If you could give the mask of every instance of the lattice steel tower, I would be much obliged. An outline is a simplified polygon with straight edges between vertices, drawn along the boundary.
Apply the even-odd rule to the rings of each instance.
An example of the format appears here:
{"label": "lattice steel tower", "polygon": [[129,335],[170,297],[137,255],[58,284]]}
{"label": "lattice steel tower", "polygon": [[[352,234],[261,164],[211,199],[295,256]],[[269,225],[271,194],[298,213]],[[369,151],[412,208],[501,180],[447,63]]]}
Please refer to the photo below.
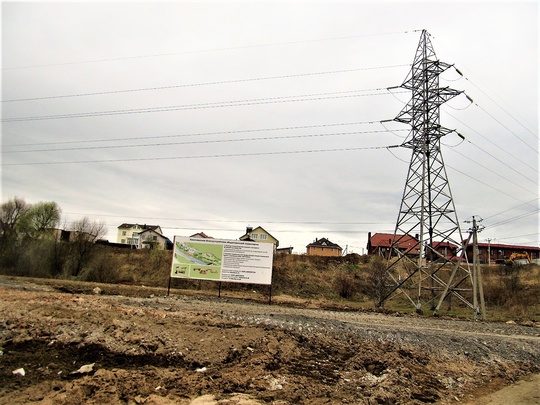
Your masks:
{"label": "lattice steel tower", "polygon": [[454,131],[440,126],[440,106],[463,92],[446,87],[440,87],[439,76],[453,66],[437,60],[428,32],[423,29],[411,70],[400,88],[412,91],[412,98],[394,120],[411,125],[411,131],[402,146],[413,150],[394,235],[388,255],[387,272],[391,284],[384,293],[379,303],[381,307],[395,292],[404,293],[419,312],[424,304],[429,303],[436,314],[446,296],[453,295],[472,308],[468,298],[472,280],[466,259],[462,236],[440,147],[440,138]]}

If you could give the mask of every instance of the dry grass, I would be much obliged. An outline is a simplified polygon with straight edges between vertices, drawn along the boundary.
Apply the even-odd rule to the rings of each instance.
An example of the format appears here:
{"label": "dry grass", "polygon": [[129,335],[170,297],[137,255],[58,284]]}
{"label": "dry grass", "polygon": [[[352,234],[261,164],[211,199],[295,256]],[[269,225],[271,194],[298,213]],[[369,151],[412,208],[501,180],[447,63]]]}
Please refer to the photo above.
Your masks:
{"label": "dry grass", "polygon": [[[273,300],[277,302],[287,302],[291,305],[318,306],[327,308],[374,309],[379,297],[385,292],[384,267],[373,257],[354,255],[343,257],[311,257],[303,255],[275,255],[274,260],[272,290]],[[270,292],[268,286],[250,285],[235,283],[217,283],[209,281],[169,279],[172,252],[153,250],[130,250],[99,246],[91,260],[76,279],[95,283],[126,284],[162,288],[170,287],[192,293],[215,294],[218,289],[227,296],[258,296],[263,300]],[[540,321],[540,265],[512,266],[483,266],[482,271],[484,280],[483,284],[488,320]],[[471,318],[472,310],[457,299],[444,302],[439,314]],[[415,308],[404,294],[397,294],[385,303],[385,311],[414,312]],[[0,273],[32,277],[62,277],[62,273],[54,275],[41,271],[18,274],[0,268]],[[441,269],[439,275],[444,281],[450,273],[450,269]],[[31,269],[43,268],[33,263]],[[426,305],[426,313],[431,313]]]}

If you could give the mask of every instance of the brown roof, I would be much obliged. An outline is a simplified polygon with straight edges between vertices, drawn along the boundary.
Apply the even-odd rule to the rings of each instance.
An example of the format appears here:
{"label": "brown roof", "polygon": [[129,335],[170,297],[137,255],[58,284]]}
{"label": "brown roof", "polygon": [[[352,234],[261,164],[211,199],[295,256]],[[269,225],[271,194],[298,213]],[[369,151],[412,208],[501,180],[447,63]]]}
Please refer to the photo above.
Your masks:
{"label": "brown roof", "polygon": [[207,239],[206,238],[212,239],[214,238],[210,236],[205,234],[204,232],[201,232],[194,234],[189,237],[196,237],[203,238]]}
{"label": "brown roof", "polygon": [[369,242],[372,247],[391,247],[394,242],[394,237],[398,246],[397,247],[401,249],[408,249],[414,246],[418,245],[418,241],[413,237],[409,235],[397,235],[385,233],[375,233],[370,238]]}
{"label": "brown roof", "polygon": [[119,229],[130,229],[134,226],[137,225],[141,226],[142,229],[150,229],[155,230],[161,227],[158,225],[149,225],[143,224],[145,225],[138,224],[124,223],[117,228]]}
{"label": "brown roof", "polygon": [[317,239],[313,242],[307,245],[306,247],[311,247],[309,246],[316,247],[320,247],[318,246],[326,247],[330,247],[337,248],[341,250],[342,248],[338,245],[330,241],[326,238],[320,238],[322,239]]}

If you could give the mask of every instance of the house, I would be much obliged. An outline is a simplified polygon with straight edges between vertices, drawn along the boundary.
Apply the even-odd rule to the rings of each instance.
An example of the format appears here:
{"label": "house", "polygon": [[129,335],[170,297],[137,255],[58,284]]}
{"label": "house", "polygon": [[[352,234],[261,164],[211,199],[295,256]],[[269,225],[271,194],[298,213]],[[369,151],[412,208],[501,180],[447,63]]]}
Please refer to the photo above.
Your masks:
{"label": "house", "polygon": [[171,240],[160,233],[153,229],[148,228],[139,233],[138,234],[138,242],[137,249],[151,249],[168,250],[172,250],[173,244]]}
{"label": "house", "polygon": [[[514,254],[526,254],[532,262],[538,262],[540,258],[540,247],[525,246],[519,245],[512,245],[489,243],[478,243],[478,256],[480,264],[496,264],[494,263],[504,264]],[[470,262],[472,261],[473,255],[473,245],[471,244],[467,246],[467,256]]]}
{"label": "house", "polygon": [[316,238],[314,242],[306,246],[308,256],[342,256],[342,248],[338,245],[330,241],[326,238],[322,238],[320,239]]}
{"label": "house", "polygon": [[282,248],[277,248],[276,251],[277,254],[293,254],[293,247],[286,247]]}
{"label": "house", "polygon": [[260,243],[271,243],[274,245],[274,249],[277,249],[279,245],[279,241],[273,236],[268,232],[260,226],[253,228],[248,226],[246,229],[246,233],[239,238],[239,240],[259,242]]}
{"label": "house", "polygon": [[117,242],[118,243],[131,245],[138,248],[139,242],[139,234],[143,231],[149,229],[153,230],[162,235],[162,231],[159,225],[145,225],[136,224],[124,223],[118,227]]}
{"label": "house", "polygon": [[404,254],[410,256],[419,256],[419,244],[417,239],[409,235],[397,235],[386,233],[376,233],[372,235],[370,231],[368,234],[367,253],[373,255],[378,255],[383,257],[387,257],[392,246]]}
{"label": "house", "polygon": [[193,238],[210,239],[214,239],[214,238],[208,235],[207,236],[204,232],[201,232],[194,234],[189,237]]}

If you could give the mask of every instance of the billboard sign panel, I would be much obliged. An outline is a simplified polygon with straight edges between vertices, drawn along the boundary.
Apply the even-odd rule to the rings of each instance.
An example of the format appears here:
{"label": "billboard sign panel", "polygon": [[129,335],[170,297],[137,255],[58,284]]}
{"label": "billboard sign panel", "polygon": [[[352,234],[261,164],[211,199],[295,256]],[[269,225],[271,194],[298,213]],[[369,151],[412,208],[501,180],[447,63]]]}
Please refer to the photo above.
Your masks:
{"label": "billboard sign panel", "polygon": [[234,240],[193,238],[180,236],[174,236],[173,256],[171,270],[171,277],[196,279],[271,285],[273,254],[273,244]]}

